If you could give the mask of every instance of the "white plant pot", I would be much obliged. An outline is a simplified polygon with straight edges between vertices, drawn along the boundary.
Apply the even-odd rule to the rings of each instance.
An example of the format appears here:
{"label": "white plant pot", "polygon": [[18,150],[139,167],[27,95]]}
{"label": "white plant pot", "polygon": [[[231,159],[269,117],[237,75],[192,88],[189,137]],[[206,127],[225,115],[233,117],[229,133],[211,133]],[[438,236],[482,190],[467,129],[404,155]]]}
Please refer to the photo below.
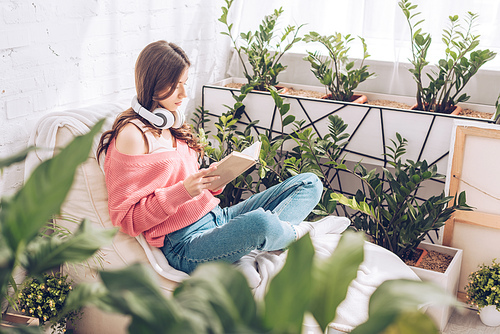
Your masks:
{"label": "white plant pot", "polygon": [[[454,248],[441,245],[423,242],[418,246],[428,251],[430,250],[453,256],[452,260],[445,272],[441,273],[429,270],[411,266],[410,267],[419,277],[423,281],[431,282],[436,284],[453,296],[457,295],[463,252],[461,249]],[[452,312],[452,308],[448,306],[428,306],[426,313],[432,317],[441,331],[443,331],[449,320]]]}
{"label": "white plant pot", "polygon": [[490,305],[480,309],[479,314],[481,320],[486,326],[497,327],[495,326],[500,326],[500,311],[498,311],[494,305]]}
{"label": "white plant pot", "polygon": [[51,325],[52,327],[52,323],[49,322],[42,325],[43,331],[43,333],[48,334],[53,334],[57,333],[56,331],[52,330]]}

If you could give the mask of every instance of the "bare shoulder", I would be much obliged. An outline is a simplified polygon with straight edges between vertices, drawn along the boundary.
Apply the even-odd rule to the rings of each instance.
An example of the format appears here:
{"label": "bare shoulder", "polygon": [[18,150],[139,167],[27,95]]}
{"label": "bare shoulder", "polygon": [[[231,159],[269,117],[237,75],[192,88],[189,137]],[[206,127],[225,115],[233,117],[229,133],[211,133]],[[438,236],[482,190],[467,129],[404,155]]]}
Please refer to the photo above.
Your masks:
{"label": "bare shoulder", "polygon": [[144,154],[148,154],[148,147],[146,142],[142,131],[138,127],[131,123],[125,125],[123,129],[117,135],[115,144],[118,151],[124,154],[135,155]]}

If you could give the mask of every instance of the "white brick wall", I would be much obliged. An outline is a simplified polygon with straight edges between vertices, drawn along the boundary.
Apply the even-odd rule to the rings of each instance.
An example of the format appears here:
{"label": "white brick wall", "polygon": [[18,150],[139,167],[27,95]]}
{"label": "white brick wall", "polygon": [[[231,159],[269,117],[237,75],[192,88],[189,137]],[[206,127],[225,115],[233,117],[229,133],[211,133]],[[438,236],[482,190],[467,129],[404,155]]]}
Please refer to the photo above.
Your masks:
{"label": "white brick wall", "polygon": [[[137,0],[83,0],[61,1],[57,0],[5,1],[1,0],[0,8],[0,157],[8,156],[24,148],[35,123],[43,114],[56,110],[131,97],[134,89],[133,68],[139,52],[148,43],[161,38],[178,44],[186,51],[193,65],[190,71],[188,112],[201,104],[201,85],[224,77],[229,57],[229,41],[219,33],[223,26],[216,20],[220,15],[220,7],[225,3],[221,0],[177,0],[151,0],[146,2]],[[22,164],[5,169],[0,179],[0,195],[12,194],[22,183],[24,171]]]}

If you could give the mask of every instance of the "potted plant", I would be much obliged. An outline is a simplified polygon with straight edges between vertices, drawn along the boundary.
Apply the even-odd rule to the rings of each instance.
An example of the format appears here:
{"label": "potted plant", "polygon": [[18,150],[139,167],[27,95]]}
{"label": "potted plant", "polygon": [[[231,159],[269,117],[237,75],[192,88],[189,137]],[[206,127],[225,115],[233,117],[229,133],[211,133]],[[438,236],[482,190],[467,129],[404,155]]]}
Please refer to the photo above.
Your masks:
{"label": "potted plant", "polygon": [[[93,143],[93,138],[102,126],[103,121],[99,121],[88,134],[75,138],[71,143],[52,158],[40,164],[34,171],[22,187],[11,197],[0,197],[0,273],[0,304],[7,300],[12,308],[17,309],[15,298],[20,292],[13,276],[14,270],[23,269],[28,277],[41,278],[44,272],[55,268],[64,263],[70,263],[83,261],[89,258],[103,245],[111,242],[116,230],[93,230],[85,219],[74,234],[65,238],[43,236],[40,232],[47,224],[53,215],[57,214],[72,184],[76,168],[87,159]],[[23,161],[32,147],[11,157],[0,159],[0,169]],[[8,313],[7,309],[2,312],[9,322],[15,322],[16,314]],[[61,318],[75,309],[61,312]],[[9,294],[9,288],[14,291]]]}
{"label": "potted plant", "polygon": [[349,34],[344,36],[337,32],[332,35],[328,36],[321,35],[314,31],[305,35],[303,40],[308,43],[311,42],[319,42],[328,50],[328,56],[323,56],[318,52],[306,52],[309,54],[303,59],[310,62],[311,66],[311,70],[318,80],[330,92],[325,98],[341,101],[361,103],[365,103],[368,98],[364,95],[353,95],[355,90],[359,84],[375,74],[368,72],[368,65],[364,65],[364,60],[369,57],[365,40],[361,37],[359,37],[363,47],[363,55],[360,65],[356,69],[354,60],[349,60],[348,55],[350,48],[348,45],[354,40]]}
{"label": "potted plant", "polygon": [[[243,68],[245,77],[248,81],[248,84],[258,90],[264,91],[278,84],[278,74],[287,68],[280,62],[283,55],[292,48],[293,45],[302,39],[297,36],[302,25],[297,27],[289,25],[285,28],[281,36],[276,36],[276,22],[283,12],[282,8],[277,9],[270,15],[265,16],[258,28],[255,32],[240,33],[237,37],[233,37],[233,24],[227,21],[228,14],[234,0],[225,0],[227,6],[222,8],[222,14],[218,21],[223,23],[227,30],[221,34],[229,36]],[[248,68],[244,57],[245,55],[251,68],[251,72]],[[242,41],[241,46],[238,40]]]}
{"label": "potted plant", "polygon": [[[457,198],[453,196],[447,196],[443,193],[424,199],[419,199],[417,195],[424,182],[433,178],[444,178],[437,173],[436,166],[429,166],[426,160],[416,162],[409,160],[402,162],[401,158],[405,153],[406,139],[397,134],[397,143],[393,141],[394,147],[387,146],[389,163],[393,170],[384,167],[382,175],[375,170],[368,171],[362,164],[356,164],[354,171],[348,171],[359,178],[367,190],[359,189],[351,199],[340,193],[333,193],[331,199],[357,211],[351,218],[355,228],[366,232],[373,242],[393,252],[403,260],[408,259],[415,253],[417,248],[430,231],[441,228],[455,210],[472,210],[466,203],[464,191]],[[335,168],[347,170],[344,165],[340,165]]]}
{"label": "potted plant", "polygon": [[[340,193],[336,192],[331,195],[331,199],[356,211],[351,217],[354,228],[365,232],[373,242],[392,251],[405,261],[417,253],[417,247],[452,255],[454,258],[444,273],[440,273],[416,267],[411,267],[421,279],[435,282],[451,293],[456,295],[461,264],[462,250],[429,243],[422,242],[429,233],[442,227],[455,210],[472,210],[466,203],[465,191],[456,196],[447,196],[443,193],[420,199],[417,195],[426,181],[444,176],[438,174],[436,166],[429,166],[425,160],[416,162],[409,160],[403,163],[401,158],[405,153],[406,139],[397,134],[397,141],[392,141],[393,147],[387,146],[390,168],[383,168],[383,174],[379,173],[374,169],[369,171],[361,164],[357,164],[352,172],[343,165],[339,165],[335,167],[344,170],[357,177],[362,183],[362,187],[350,198]],[[449,309],[430,311],[443,331],[451,314]]]}
{"label": "potted plant", "polygon": [[481,264],[476,272],[472,272],[469,276],[469,282],[465,289],[469,302],[478,307],[481,320],[486,326],[500,326],[500,264],[494,259],[490,265]]}
{"label": "potted plant", "polygon": [[445,44],[445,57],[439,60],[437,66],[438,72],[434,71],[426,76],[430,81],[427,87],[423,86],[424,69],[429,63],[426,59],[431,42],[431,36],[427,33],[423,33],[419,26],[424,20],[413,22],[420,13],[415,11],[417,7],[408,0],[403,0],[398,3],[406,18],[410,29],[412,56],[411,63],[414,67],[410,70],[417,84],[416,103],[415,109],[440,113],[449,114],[455,110],[458,103],[467,101],[470,97],[466,93],[460,94],[468,82],[485,63],[493,59],[497,54],[489,50],[475,50],[479,43],[479,35],[474,35],[472,31],[478,15],[470,12],[465,20],[466,26],[462,27],[459,23],[459,15],[449,16],[450,24],[449,29],[443,29],[442,39]]}
{"label": "potted plant", "polygon": [[[455,120],[464,116],[436,113],[367,104],[361,105],[343,101],[322,99],[315,97],[287,94],[282,96],[290,106],[289,115],[293,115],[297,119],[306,121],[304,127],[312,126],[320,138],[327,134],[328,116],[335,114],[341,117],[348,126],[351,137],[344,149],[346,161],[356,162],[363,158],[371,164],[380,166],[386,164],[383,156],[386,144],[396,132],[409,139],[408,158],[414,160],[427,160],[429,164],[438,166],[438,172],[445,173],[448,163],[451,133]],[[232,84],[249,85],[246,78],[231,77],[202,86],[202,106],[210,115],[220,116],[226,112],[225,106],[232,105],[235,97],[244,96],[244,110],[238,122],[242,124],[248,124],[259,119],[259,127],[279,131],[280,126],[276,121],[279,117],[276,105],[268,92],[256,91],[245,91]],[[397,97],[378,94],[358,92],[368,96],[369,100],[378,99],[392,100],[411,105],[415,103],[415,98],[401,96]],[[323,95],[325,86],[308,86],[282,82],[281,85],[298,90],[313,90]],[[493,106],[468,105],[469,107],[493,114]],[[468,122],[493,123],[493,119],[468,118]],[[435,182],[435,189],[444,189],[443,182]],[[227,9],[220,20],[231,26],[227,21]],[[470,78],[471,73],[461,75],[460,80]],[[292,136],[293,130],[289,127],[285,132]],[[464,60],[474,65],[478,62],[476,61]],[[371,74],[366,71],[362,71],[364,76]],[[344,36],[342,45],[346,47]],[[425,76],[422,64],[422,72],[421,76]],[[241,71],[244,77],[245,68]],[[355,71],[354,66],[349,69]],[[332,47],[336,45],[331,41]]]}
{"label": "potted plant", "polygon": [[[226,0],[226,6],[222,8],[222,13],[219,19],[226,27],[226,31],[220,32],[230,38],[243,70],[243,78],[230,78],[214,84],[215,90],[207,90],[207,85],[203,85],[202,98],[202,109],[214,116],[221,116],[230,112],[235,113],[234,118],[240,120],[243,115],[253,115],[255,108],[262,110],[267,119],[273,115],[265,112],[270,108],[275,108],[274,98],[269,96],[274,93],[283,95],[289,88],[285,85],[278,86],[278,75],[288,67],[281,63],[283,55],[291,49],[293,45],[302,39],[297,36],[302,25],[297,27],[289,25],[278,34],[277,21],[283,12],[282,8],[277,9],[270,15],[265,16],[256,32],[251,32],[236,34],[233,30],[233,23],[228,22],[228,16],[234,0]],[[234,108],[228,106],[233,104],[235,98],[236,102]],[[245,105],[242,103],[245,98]]]}
{"label": "potted plant", "polygon": [[66,314],[60,315],[65,301],[72,289],[72,282],[68,280],[68,276],[64,275],[59,272],[51,272],[49,273],[44,273],[41,280],[35,277],[26,280],[17,296],[17,304],[22,313],[26,315],[38,318],[40,325],[50,324],[51,332],[56,333],[66,332],[66,323],[73,324],[80,317],[80,313],[76,310],[71,311]]}

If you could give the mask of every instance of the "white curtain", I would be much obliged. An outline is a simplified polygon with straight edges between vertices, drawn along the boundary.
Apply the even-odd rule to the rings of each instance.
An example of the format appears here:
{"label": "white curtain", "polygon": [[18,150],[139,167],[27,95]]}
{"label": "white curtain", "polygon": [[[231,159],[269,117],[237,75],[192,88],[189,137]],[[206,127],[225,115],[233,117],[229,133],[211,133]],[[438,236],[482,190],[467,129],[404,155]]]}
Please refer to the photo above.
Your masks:
{"label": "white curtain", "polygon": [[[306,24],[301,30],[302,34],[313,31],[326,35],[336,32],[364,37],[368,45],[368,51],[371,55],[370,59],[395,62],[406,62],[410,56],[409,31],[406,19],[398,5],[398,0],[245,0],[235,2],[236,6],[231,12],[232,18],[236,24],[234,30],[240,32],[255,31],[264,16],[271,13],[274,9],[282,7],[284,11],[279,23],[284,27],[289,24],[295,25]],[[449,15],[458,15],[465,27],[465,18],[468,11],[479,14],[479,18],[476,22],[475,33],[481,35],[479,48],[484,49],[488,48],[496,52],[500,52],[500,0],[440,0],[436,1],[424,0],[413,0],[412,3],[418,5],[417,11],[423,13],[416,17],[425,20],[421,25],[422,30],[431,34],[432,42],[429,54],[429,60],[433,63],[443,56],[444,45],[441,40],[443,29],[449,27]],[[361,48],[358,43],[352,42],[351,56],[355,58],[361,56]],[[484,68],[500,70],[500,57],[486,64]],[[300,51],[314,47],[302,43],[293,50]]]}

